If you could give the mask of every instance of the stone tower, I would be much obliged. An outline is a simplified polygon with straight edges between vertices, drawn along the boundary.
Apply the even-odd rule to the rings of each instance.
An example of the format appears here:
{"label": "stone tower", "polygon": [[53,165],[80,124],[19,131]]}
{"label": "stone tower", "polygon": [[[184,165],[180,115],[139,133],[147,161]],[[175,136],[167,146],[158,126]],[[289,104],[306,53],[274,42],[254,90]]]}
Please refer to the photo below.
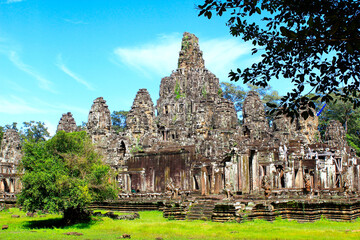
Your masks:
{"label": "stone tower", "polygon": [[[92,138],[93,143],[97,143],[106,141],[106,135],[110,134],[111,126],[111,119],[110,110],[109,110],[105,100],[101,97],[100,97],[94,100],[90,111],[88,117],[87,129]],[[99,144],[103,145],[106,143],[101,143]]]}
{"label": "stone tower", "polygon": [[200,50],[198,42],[198,38],[193,34],[186,32],[183,35],[180,54],[179,52],[178,67],[180,69],[182,68],[187,69],[204,68],[205,64],[204,63],[203,54]]}
{"label": "stone tower", "polygon": [[250,91],[244,101],[243,108],[243,133],[246,137],[250,137],[253,140],[259,140],[267,137],[269,132],[269,127],[268,122],[265,115],[265,109],[263,104],[258,93],[254,91]]}
{"label": "stone tower", "polygon": [[111,127],[111,121],[110,110],[109,110],[105,100],[104,101],[103,97],[97,97],[93,102],[93,104],[89,113],[87,126],[88,130],[88,131],[92,132],[95,131],[105,133],[110,131]]}
{"label": "stone tower", "polygon": [[151,98],[149,93],[148,93],[147,89],[140,89],[137,93],[130,111],[127,116],[126,122],[128,135],[134,145],[141,143],[142,146],[149,146],[153,142],[152,138],[156,136],[157,131],[155,121],[154,122],[155,114],[154,105]]}
{"label": "stone tower", "polygon": [[7,129],[5,133],[1,142],[1,147],[0,156],[2,159],[2,161],[13,163],[17,164],[20,160],[22,156],[21,149],[21,144],[20,137],[17,131],[13,129]]}
{"label": "stone tower", "polygon": [[332,120],[328,123],[324,137],[324,140],[329,146],[334,147],[343,147],[347,145],[345,138],[346,133],[344,128],[340,122],[336,120]]}
{"label": "stone tower", "polygon": [[223,98],[222,98],[219,80],[215,75],[205,68],[203,56],[198,43],[198,39],[195,35],[188,33],[184,33],[181,46],[181,50],[179,54],[178,69],[169,76],[162,79],[160,87],[160,98],[158,99],[156,108],[158,113],[156,120],[161,141],[177,143],[183,145],[196,145],[197,151],[208,157],[216,158],[213,150],[215,146],[209,146],[214,144],[218,141],[220,145],[219,150],[222,145],[228,145],[229,141],[221,138],[226,137],[221,131],[235,131],[237,124],[237,115],[233,103]]}
{"label": "stone tower", "polygon": [[77,126],[75,121],[71,113],[72,112],[68,112],[68,113],[62,115],[62,116],[60,120],[57,128],[57,132],[62,131],[69,132],[73,132],[77,131]]}

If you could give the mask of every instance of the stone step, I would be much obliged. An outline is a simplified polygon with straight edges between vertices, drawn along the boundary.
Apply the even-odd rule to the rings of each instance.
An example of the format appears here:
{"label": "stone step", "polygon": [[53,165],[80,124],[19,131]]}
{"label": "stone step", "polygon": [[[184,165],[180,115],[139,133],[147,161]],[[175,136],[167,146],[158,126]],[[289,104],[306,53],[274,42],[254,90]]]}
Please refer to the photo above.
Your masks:
{"label": "stone step", "polygon": [[196,204],[192,205],[188,213],[186,218],[189,220],[211,220],[212,218],[213,211],[215,206],[212,202],[199,202]]}

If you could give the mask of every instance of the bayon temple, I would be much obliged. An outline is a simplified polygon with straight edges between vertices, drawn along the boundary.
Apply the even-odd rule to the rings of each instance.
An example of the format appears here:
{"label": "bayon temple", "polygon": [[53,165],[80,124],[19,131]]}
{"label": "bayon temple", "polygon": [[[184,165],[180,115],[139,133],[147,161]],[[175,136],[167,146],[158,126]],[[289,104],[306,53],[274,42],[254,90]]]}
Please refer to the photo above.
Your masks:
{"label": "bayon temple", "polygon": [[[333,195],[350,196],[358,193],[360,187],[359,176],[359,160],[354,151],[346,144],[344,127],[338,121],[331,121],[322,140],[318,131],[318,121],[316,116],[305,120],[300,118],[293,121],[286,117],[276,117],[270,126],[265,114],[264,106],[258,94],[252,91],[248,93],[243,105],[243,125],[239,125],[233,102],[223,98],[218,78],[206,68],[197,37],[189,33],[184,33],[178,60],[178,68],[168,76],[161,79],[159,97],[155,105],[146,89],[140,89],[137,93],[126,121],[127,126],[124,132],[117,133],[112,130],[110,112],[102,96],[94,100],[88,116],[87,131],[96,147],[104,156],[104,161],[116,171],[116,180],[123,194],[174,192],[174,198],[181,194],[216,195],[239,198],[247,196],[259,196],[270,198],[288,195],[304,196]],[[20,138],[14,130],[7,130],[1,144],[0,162],[1,176],[0,190],[5,194],[14,194],[22,188],[16,169],[21,156]],[[62,130],[67,132],[78,131],[76,123],[70,112],[62,116],[58,126],[58,131]]]}

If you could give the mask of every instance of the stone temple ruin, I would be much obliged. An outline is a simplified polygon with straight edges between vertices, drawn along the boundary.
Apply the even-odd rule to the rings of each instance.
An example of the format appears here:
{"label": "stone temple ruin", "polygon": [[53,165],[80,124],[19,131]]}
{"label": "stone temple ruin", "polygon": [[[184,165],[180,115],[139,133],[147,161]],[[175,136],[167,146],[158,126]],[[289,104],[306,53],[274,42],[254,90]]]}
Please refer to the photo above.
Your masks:
{"label": "stone temple ruin", "polygon": [[[269,196],[294,193],[301,194],[307,191],[313,194],[322,194],[340,190],[350,193],[359,191],[359,170],[358,159],[353,151],[346,143],[344,130],[340,123],[335,121],[330,122],[323,141],[320,140],[317,117],[311,117],[305,120],[301,118],[293,121],[285,117],[277,117],[270,127],[265,114],[264,106],[256,92],[249,92],[244,102],[243,111],[243,125],[238,127],[236,111],[232,102],[223,98],[218,78],[206,68],[199,46],[197,37],[189,33],[184,33],[178,61],[178,68],[169,76],[161,80],[159,97],[155,107],[147,90],[141,88],[136,95],[131,109],[127,117],[127,130],[118,134],[111,130],[110,110],[102,97],[95,99],[89,114],[87,129],[97,147],[106,157],[105,161],[117,170],[117,181],[125,193],[136,192],[144,193],[165,192],[169,186],[182,192],[198,193],[202,195],[222,194],[224,190],[236,195],[263,194],[267,188]],[[58,128],[69,132],[75,130],[73,119],[65,121],[63,115]],[[65,127],[67,121],[69,126]]]}
{"label": "stone temple ruin", "polygon": [[[111,129],[110,111],[103,97],[95,98],[88,117],[87,130],[98,150],[104,154],[105,160],[117,173],[116,180],[122,192],[119,196],[131,197],[137,194],[160,195],[168,192],[175,199],[193,195],[198,196],[212,196],[218,199],[256,199],[306,198],[320,196],[356,196],[360,189],[359,168],[359,159],[345,141],[345,130],[339,122],[331,121],[327,128],[324,139],[320,139],[317,117],[300,118],[293,121],[285,116],[274,119],[270,127],[265,114],[264,106],[258,94],[252,91],[248,93],[243,106],[243,126],[238,126],[237,115],[233,103],[223,97],[218,78],[206,68],[197,37],[189,33],[184,33],[178,60],[178,68],[169,75],[161,80],[159,96],[155,107],[147,90],[141,88],[137,93],[126,121],[127,127],[124,132],[117,133]],[[11,175],[19,155],[9,148],[18,149],[17,140],[8,145],[13,133],[9,131],[3,141],[1,152],[2,180],[0,190],[11,193],[18,180]],[[57,129],[68,132],[77,131],[76,125],[71,113],[63,114]]]}

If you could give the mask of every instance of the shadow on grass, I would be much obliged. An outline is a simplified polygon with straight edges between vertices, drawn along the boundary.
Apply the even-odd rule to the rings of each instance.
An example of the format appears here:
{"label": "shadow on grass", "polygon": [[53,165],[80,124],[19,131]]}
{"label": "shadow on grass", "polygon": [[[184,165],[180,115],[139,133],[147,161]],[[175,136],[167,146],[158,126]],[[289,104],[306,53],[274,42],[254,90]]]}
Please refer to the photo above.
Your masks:
{"label": "shadow on grass", "polygon": [[72,224],[67,224],[65,220],[62,218],[52,218],[54,219],[35,220],[29,221],[24,224],[24,227],[30,229],[41,229],[66,228],[72,228],[83,229],[90,228],[94,223],[95,225],[95,221],[91,221],[83,222]]}

